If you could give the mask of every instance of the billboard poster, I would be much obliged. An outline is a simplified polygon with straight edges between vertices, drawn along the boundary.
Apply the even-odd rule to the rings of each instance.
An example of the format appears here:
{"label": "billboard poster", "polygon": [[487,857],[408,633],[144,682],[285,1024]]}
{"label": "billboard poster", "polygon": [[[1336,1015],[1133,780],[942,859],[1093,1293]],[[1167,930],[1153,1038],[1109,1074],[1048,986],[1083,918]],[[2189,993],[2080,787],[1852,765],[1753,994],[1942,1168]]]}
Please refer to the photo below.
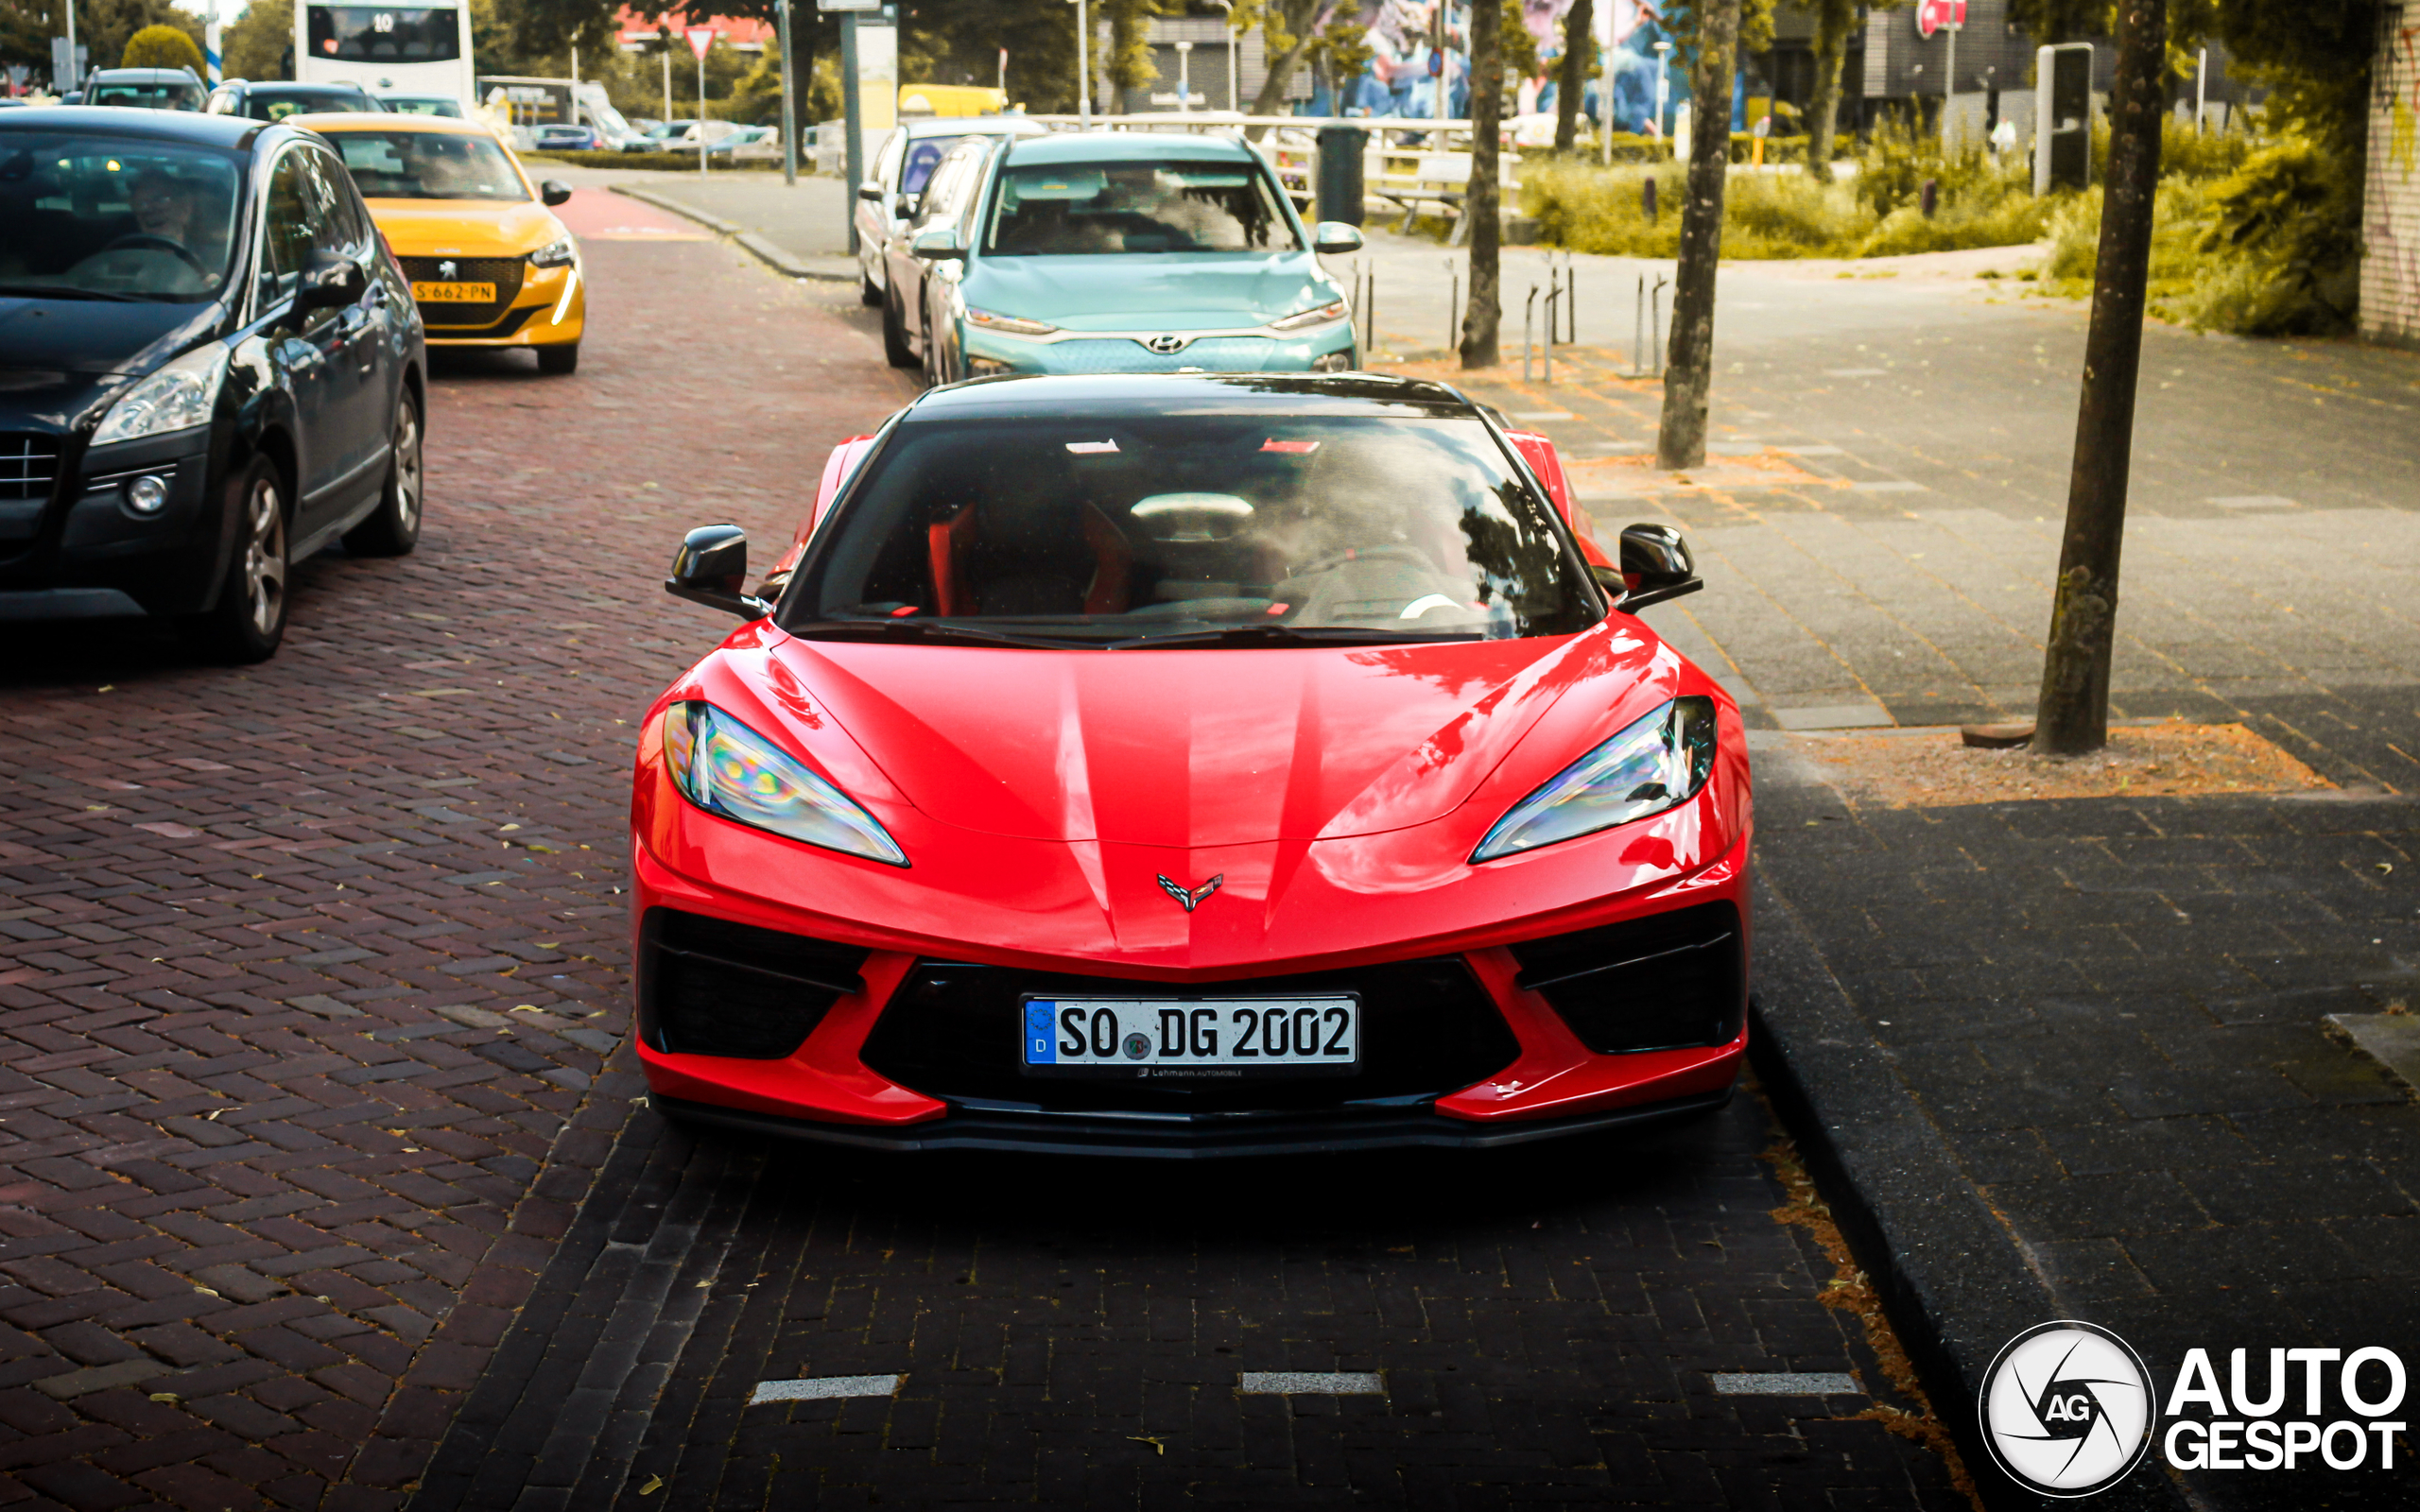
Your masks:
{"label": "billboard poster", "polygon": [[[1371,60],[1357,78],[1338,82],[1337,112],[1342,114],[1434,120],[1439,113],[1441,79],[1444,116],[1466,119],[1469,107],[1468,34],[1471,0],[1343,0],[1333,13],[1361,23]],[[1609,104],[1616,130],[1644,133],[1653,129],[1659,57],[1653,44],[1667,38],[1655,0],[1599,0],[1594,11],[1598,41],[1606,50],[1606,77],[1587,80],[1581,108],[1585,117],[1599,119]],[[1564,21],[1572,0],[1521,0],[1522,20],[1536,43],[1541,67],[1537,77],[1510,82],[1518,93],[1507,102],[1507,113],[1515,120],[1554,112]],[[1675,67],[1666,96],[1666,109],[1688,96],[1685,75]],[[1440,5],[1444,7],[1443,50],[1437,46]]]}

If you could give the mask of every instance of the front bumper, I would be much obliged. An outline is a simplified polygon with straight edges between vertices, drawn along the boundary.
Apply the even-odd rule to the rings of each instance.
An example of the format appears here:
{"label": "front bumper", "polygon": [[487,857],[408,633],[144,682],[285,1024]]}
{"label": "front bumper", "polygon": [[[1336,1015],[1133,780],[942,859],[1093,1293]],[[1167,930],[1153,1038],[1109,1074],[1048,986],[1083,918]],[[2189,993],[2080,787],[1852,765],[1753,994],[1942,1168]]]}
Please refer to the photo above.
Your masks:
{"label": "front bumper", "polygon": [[458,316],[443,304],[420,304],[428,347],[514,348],[577,344],[585,330],[585,271],[578,262],[562,267],[530,270],[503,313],[475,325],[451,324]]}
{"label": "front bumper", "polygon": [[[634,848],[634,901],[638,913],[639,1054],[651,1093],[664,1112],[699,1122],[873,1149],[981,1149],[1184,1158],[1406,1146],[1483,1148],[1619,1127],[1713,1108],[1730,1094],[1745,1047],[1745,842],[1717,864],[1530,938],[1345,963],[1271,963],[1269,977],[1118,975],[1099,962],[983,959],[992,952],[838,943],[833,920],[780,917],[760,900],[735,898],[675,873],[643,845]],[[1016,1067],[1017,1001],[1024,991],[1069,991],[1073,976],[1097,988],[1174,998],[1356,987],[1364,1001],[1365,1068],[1351,1078],[1176,1085],[1145,1077],[1028,1078]],[[932,990],[937,976],[997,978],[974,993]],[[1673,959],[1694,948],[1708,970],[1675,977]]]}
{"label": "front bumper", "polygon": [[1155,352],[1132,335],[1063,333],[1046,338],[1014,336],[959,320],[960,344],[969,376],[1018,373],[1057,374],[1221,372],[1304,372],[1347,369],[1358,358],[1355,329],[1350,319],[1294,335],[1217,334],[1192,337],[1177,352]]}
{"label": "front bumper", "polygon": [[[218,585],[225,556],[224,508],[216,485],[211,446],[214,428],[79,451],[66,437],[58,438],[51,455],[60,474],[40,496],[0,498],[0,622],[183,615],[207,608]],[[161,505],[147,514],[133,507],[131,486],[142,478],[155,478],[164,490]]]}

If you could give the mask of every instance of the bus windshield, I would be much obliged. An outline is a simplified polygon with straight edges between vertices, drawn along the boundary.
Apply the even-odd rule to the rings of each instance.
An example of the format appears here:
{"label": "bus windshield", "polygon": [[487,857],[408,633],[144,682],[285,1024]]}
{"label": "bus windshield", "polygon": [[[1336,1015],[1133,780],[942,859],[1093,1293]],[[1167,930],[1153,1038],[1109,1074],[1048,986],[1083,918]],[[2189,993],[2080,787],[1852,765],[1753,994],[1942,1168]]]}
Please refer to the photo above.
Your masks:
{"label": "bus windshield", "polygon": [[454,60],[460,57],[459,16],[456,9],[393,9],[371,7],[312,5],[307,8],[308,49],[314,59],[353,62],[406,63]]}

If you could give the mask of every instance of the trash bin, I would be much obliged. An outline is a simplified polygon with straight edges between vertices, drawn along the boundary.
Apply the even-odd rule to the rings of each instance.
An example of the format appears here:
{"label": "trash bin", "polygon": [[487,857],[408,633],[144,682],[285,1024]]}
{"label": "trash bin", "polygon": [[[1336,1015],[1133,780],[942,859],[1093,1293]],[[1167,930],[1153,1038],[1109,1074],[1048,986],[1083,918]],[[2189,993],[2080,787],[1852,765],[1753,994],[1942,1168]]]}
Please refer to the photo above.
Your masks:
{"label": "trash bin", "polygon": [[1370,133],[1364,129],[1331,126],[1317,130],[1318,153],[1316,193],[1317,219],[1360,226],[1364,219],[1364,155]]}

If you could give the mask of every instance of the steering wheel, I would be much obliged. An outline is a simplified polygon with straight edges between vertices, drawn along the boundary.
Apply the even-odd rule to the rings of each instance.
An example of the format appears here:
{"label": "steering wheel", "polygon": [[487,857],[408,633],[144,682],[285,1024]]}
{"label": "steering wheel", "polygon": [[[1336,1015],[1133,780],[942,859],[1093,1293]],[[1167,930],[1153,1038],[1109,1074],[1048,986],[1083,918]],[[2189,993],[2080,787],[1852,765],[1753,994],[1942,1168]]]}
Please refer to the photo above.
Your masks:
{"label": "steering wheel", "polygon": [[144,249],[164,250],[182,260],[205,280],[211,276],[211,270],[182,245],[169,238],[148,233],[135,232],[119,236],[92,255],[97,256],[120,249]]}
{"label": "steering wheel", "polygon": [[1433,574],[1435,564],[1419,548],[1407,545],[1384,545],[1373,547],[1352,548],[1329,554],[1293,571],[1291,576],[1303,577],[1336,569],[1351,562],[1398,561],[1410,563]]}

